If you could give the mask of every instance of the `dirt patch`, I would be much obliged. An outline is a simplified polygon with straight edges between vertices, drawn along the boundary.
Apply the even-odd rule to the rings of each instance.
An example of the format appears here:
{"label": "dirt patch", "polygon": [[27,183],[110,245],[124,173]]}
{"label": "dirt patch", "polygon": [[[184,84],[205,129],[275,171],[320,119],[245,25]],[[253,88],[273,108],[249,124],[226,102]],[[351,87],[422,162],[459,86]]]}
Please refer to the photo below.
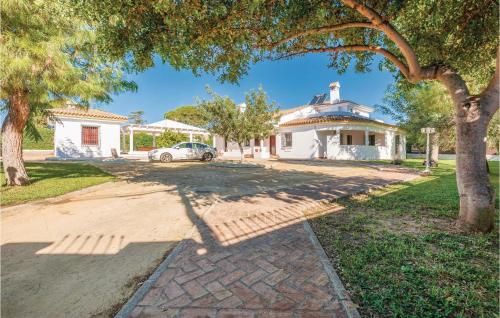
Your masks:
{"label": "dirt patch", "polygon": [[2,231],[1,266],[2,300],[1,317],[87,317],[95,315],[102,317],[110,314],[133,293],[137,286],[136,282],[149,274],[164,257],[166,251],[170,251],[193,225],[189,215],[194,209],[184,203],[177,192],[171,192],[169,188],[145,183],[116,182],[98,186],[75,195],[66,195],[61,198],[50,199],[51,204],[44,201],[2,210]]}

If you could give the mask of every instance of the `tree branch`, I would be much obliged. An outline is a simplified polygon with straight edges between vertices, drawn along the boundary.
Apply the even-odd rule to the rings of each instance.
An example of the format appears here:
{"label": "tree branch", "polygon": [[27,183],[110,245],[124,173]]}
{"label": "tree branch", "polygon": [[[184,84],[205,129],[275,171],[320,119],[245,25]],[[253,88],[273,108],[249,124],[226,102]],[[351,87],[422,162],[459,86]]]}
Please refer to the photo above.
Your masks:
{"label": "tree branch", "polygon": [[499,106],[499,101],[500,69],[499,71],[500,65],[500,46],[497,50],[496,66],[495,73],[489,84],[483,91],[480,95],[481,111],[486,115],[490,117],[498,110]]}
{"label": "tree branch", "polygon": [[393,41],[400,50],[408,65],[409,72],[407,77],[410,82],[417,82],[420,78],[421,68],[415,53],[408,42],[379,14],[371,8],[360,3],[356,0],[341,0],[344,4],[353,9],[369,20],[377,29],[385,33],[388,38]]}
{"label": "tree branch", "polygon": [[450,67],[443,65],[436,65],[422,69],[419,78],[421,80],[437,80],[441,82],[448,90],[453,100],[455,105],[461,105],[467,103],[471,97],[469,90],[463,78],[459,75],[457,71]]}
{"label": "tree branch", "polygon": [[281,45],[294,39],[304,36],[315,35],[325,33],[329,33],[350,28],[363,28],[378,29],[378,27],[368,22],[353,22],[349,23],[344,23],[336,25],[326,26],[311,29],[296,33],[268,45],[269,48],[273,48]]}
{"label": "tree branch", "polygon": [[347,45],[345,46],[332,47],[320,48],[310,48],[295,52],[279,57],[279,59],[286,58],[293,56],[300,55],[308,53],[313,53],[328,52],[332,53],[337,52],[357,52],[368,51],[380,54],[382,55],[392,62],[401,72],[407,79],[409,75],[409,70],[407,66],[401,61],[394,54],[383,48],[378,46],[358,45]]}

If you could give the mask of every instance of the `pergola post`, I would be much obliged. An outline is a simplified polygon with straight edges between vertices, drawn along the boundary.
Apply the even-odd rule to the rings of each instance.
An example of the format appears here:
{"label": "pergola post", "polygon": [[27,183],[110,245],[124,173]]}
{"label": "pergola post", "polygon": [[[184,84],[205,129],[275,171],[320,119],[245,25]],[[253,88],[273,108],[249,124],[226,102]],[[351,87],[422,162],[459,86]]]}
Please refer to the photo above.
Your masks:
{"label": "pergola post", "polygon": [[134,139],[133,141],[134,137],[134,132],[132,127],[130,127],[129,130],[130,133],[129,138],[129,153],[132,153],[134,151],[133,147]]}

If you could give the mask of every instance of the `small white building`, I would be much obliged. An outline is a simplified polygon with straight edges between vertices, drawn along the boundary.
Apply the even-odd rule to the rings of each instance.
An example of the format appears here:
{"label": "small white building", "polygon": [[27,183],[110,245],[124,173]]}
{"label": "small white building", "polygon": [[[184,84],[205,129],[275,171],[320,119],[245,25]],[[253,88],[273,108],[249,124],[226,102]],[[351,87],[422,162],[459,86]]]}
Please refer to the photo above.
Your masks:
{"label": "small white building", "polygon": [[[332,159],[351,160],[406,159],[405,144],[406,140],[404,131],[396,126],[370,117],[374,109],[348,100],[340,100],[340,86],[338,82],[330,83],[330,94],[315,95],[309,104],[281,111],[278,125],[266,140],[249,140],[244,149],[245,155],[261,158],[267,158],[273,156],[284,159]],[[217,149],[222,150],[224,156],[239,156],[238,146],[234,143],[225,141],[222,137],[218,137],[216,143]]]}
{"label": "small white building", "polygon": [[120,133],[121,125],[127,121],[127,117],[111,113],[96,109],[85,109],[76,107],[50,109],[50,111],[54,119],[53,124],[55,129],[54,136],[54,153],[57,158],[85,158],[108,157],[112,156],[112,149],[115,149],[118,155],[120,152]]}

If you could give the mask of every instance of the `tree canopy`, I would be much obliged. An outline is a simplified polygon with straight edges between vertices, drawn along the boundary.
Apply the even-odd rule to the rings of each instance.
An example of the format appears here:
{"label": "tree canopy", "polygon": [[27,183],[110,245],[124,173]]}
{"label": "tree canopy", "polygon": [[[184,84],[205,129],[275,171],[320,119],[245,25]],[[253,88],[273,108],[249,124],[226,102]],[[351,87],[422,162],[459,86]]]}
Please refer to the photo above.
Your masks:
{"label": "tree canopy", "polygon": [[142,110],[132,111],[128,116],[129,123],[141,125],[145,123],[147,123],[146,122],[143,117],[144,115],[144,111]]}
{"label": "tree canopy", "polygon": [[164,118],[180,122],[198,127],[204,128],[207,123],[206,119],[201,114],[199,107],[192,105],[184,105],[169,111],[164,114]]}
{"label": "tree canopy", "polygon": [[178,143],[186,141],[190,141],[188,135],[170,130],[166,130],[156,138],[156,141],[157,147],[170,147]]}
{"label": "tree canopy", "polygon": [[111,102],[110,93],[136,89],[136,84],[123,79],[124,65],[116,61],[112,62],[96,50],[96,32],[89,28],[66,1],[50,1],[8,0],[3,2],[0,10],[2,35],[0,50],[0,57],[2,64],[0,71],[1,84],[0,97],[4,102],[4,110],[8,110],[11,105],[11,96],[17,91],[24,91],[28,93],[30,109],[30,120],[27,128],[30,135],[37,135],[33,119],[48,116],[47,109],[64,106],[69,101],[87,108],[91,102]]}
{"label": "tree canopy", "polygon": [[453,151],[455,144],[455,136],[454,107],[450,97],[443,85],[437,82],[425,82],[414,85],[409,84],[404,81],[399,81],[389,87],[384,98],[384,104],[376,107],[382,112],[390,116],[403,128],[407,131],[407,145],[416,147],[421,151],[425,151],[425,135],[421,133],[420,129],[424,127],[434,127],[439,134],[439,146],[444,151]]}
{"label": "tree canopy", "polygon": [[[483,85],[490,79],[494,71],[494,61],[498,40],[498,3],[490,0],[443,1],[435,0],[385,1],[372,0],[363,2],[370,10],[362,13],[353,9],[357,4],[355,0],[337,1],[312,0],[306,1],[255,1],[251,0],[225,1],[199,1],[195,0],[151,2],[81,0],[80,5],[96,22],[110,53],[118,57],[130,53],[136,66],[141,69],[151,66],[155,55],[177,68],[189,68],[196,72],[214,72],[219,74],[222,80],[236,81],[247,72],[251,63],[267,58],[283,58],[310,52],[330,52],[331,65],[341,71],[345,71],[354,57],[356,71],[368,71],[375,53],[381,54],[390,62],[380,65],[396,71],[395,65],[401,67],[406,76],[412,75],[411,68],[421,68],[444,63],[464,75],[483,79]],[[386,28],[388,21],[398,30],[398,34]],[[411,47],[415,54],[405,53],[406,46]],[[396,45],[402,38],[406,39],[402,45]]]}
{"label": "tree canopy", "polygon": [[228,141],[236,142],[239,146],[243,161],[243,145],[252,139],[266,137],[274,128],[277,112],[277,108],[275,102],[269,103],[267,100],[267,95],[261,87],[258,91],[253,90],[246,94],[245,99],[245,103],[238,105],[227,96],[221,96],[209,89],[206,89],[213,99],[209,100],[202,100],[199,104],[200,109],[207,123],[207,129],[212,133],[223,137]]}

